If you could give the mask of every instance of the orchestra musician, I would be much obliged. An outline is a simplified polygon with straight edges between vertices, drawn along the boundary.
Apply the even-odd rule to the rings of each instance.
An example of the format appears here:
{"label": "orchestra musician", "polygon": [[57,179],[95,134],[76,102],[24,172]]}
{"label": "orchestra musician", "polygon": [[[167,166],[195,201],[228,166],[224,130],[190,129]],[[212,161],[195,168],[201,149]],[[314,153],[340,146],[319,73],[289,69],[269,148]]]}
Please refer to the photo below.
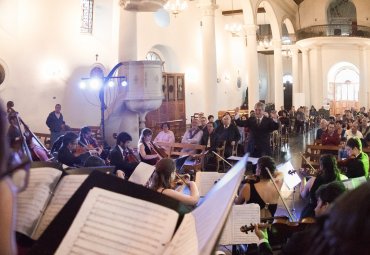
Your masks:
{"label": "orchestra musician", "polygon": [[82,127],[80,131],[79,136],[78,144],[83,147],[97,148],[99,147],[97,142],[95,138],[92,136],[92,132],[90,128],[87,126],[83,127]]}
{"label": "orchestra musician", "polygon": [[78,142],[78,135],[72,132],[67,132],[63,137],[63,142],[62,147],[58,150],[58,154],[57,157],[59,162],[66,165],[71,167],[78,166],[82,166],[87,158],[91,156],[91,154],[89,151],[78,154],[80,155],[75,154],[77,148]]}
{"label": "orchestra musician", "polygon": [[346,174],[348,178],[354,178],[364,176],[367,178],[369,173],[369,159],[367,154],[362,151],[362,144],[360,139],[356,137],[355,137],[348,139],[346,145],[346,150],[348,155],[348,159],[339,162],[339,165],[347,168],[347,170]]}
{"label": "orchestra musician", "polygon": [[[318,202],[315,211],[315,217],[325,217],[325,215],[329,214],[335,200],[340,196],[345,193],[346,190],[342,182],[335,181],[330,183],[322,185],[315,193]],[[312,233],[316,233],[312,230],[317,226],[313,224],[311,227],[307,227],[302,231],[298,232],[294,232],[293,234],[286,244],[283,245],[280,254],[302,254],[310,248],[312,240]],[[265,229],[263,224],[256,224],[254,229],[255,233],[260,240],[259,249],[259,255],[267,255],[273,254],[272,250],[269,244],[267,227]],[[292,232],[294,228],[292,226],[291,230]]]}
{"label": "orchestra musician", "polygon": [[190,190],[190,195],[183,194],[182,192],[173,189],[174,187],[174,182],[176,175],[176,170],[174,161],[168,158],[165,158],[158,161],[154,172],[149,182],[149,188],[167,196],[171,197],[181,202],[186,205],[196,205],[199,200],[199,192],[195,182],[186,179],[186,184]]}
{"label": "orchestra musician", "polygon": [[281,190],[282,185],[284,177],[282,172],[277,172],[275,162],[270,156],[264,156],[258,159],[256,172],[257,180],[248,181],[244,184],[240,190],[238,195],[235,200],[234,199],[235,204],[252,203],[258,203],[261,209],[261,217],[275,216],[274,215],[277,209],[277,205],[279,197],[279,194],[273,184],[270,180],[270,176],[266,170],[267,167],[270,171],[279,190]]}
{"label": "orchestra musician", "polygon": [[120,132],[122,133],[119,133],[116,139],[116,146],[110,151],[109,156],[110,164],[114,166],[115,166],[115,175],[120,174],[122,173],[117,170],[121,170],[124,172],[124,176],[127,180],[129,178],[135,169],[139,162],[138,161],[129,146],[132,140],[132,138],[129,134],[125,132]]}
{"label": "orchestra musician", "polygon": [[139,154],[141,161],[151,165],[155,165],[160,158],[160,157],[155,151],[150,143],[152,138],[152,130],[146,128],[142,130],[141,135],[139,139],[138,146]]}
{"label": "orchestra musician", "polygon": [[309,197],[309,202],[302,211],[301,215],[301,219],[315,216],[314,210],[317,205],[317,200],[315,194],[316,190],[322,185],[335,181],[340,181],[341,179],[339,170],[337,164],[336,157],[332,155],[327,154],[320,157],[320,166],[318,174],[316,177],[312,177],[307,181],[305,177],[300,174],[300,172],[297,172],[300,176],[302,180],[300,188],[300,193],[303,199]]}

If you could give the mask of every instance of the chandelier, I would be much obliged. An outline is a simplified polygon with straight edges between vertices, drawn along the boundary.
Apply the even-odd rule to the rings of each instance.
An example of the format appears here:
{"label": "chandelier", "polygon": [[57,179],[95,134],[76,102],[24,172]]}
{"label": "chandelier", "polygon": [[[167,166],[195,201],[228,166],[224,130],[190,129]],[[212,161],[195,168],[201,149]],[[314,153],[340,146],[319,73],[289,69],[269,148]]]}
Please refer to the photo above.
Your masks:
{"label": "chandelier", "polygon": [[235,22],[234,19],[234,11],[233,0],[231,2],[232,11],[231,9],[232,17],[232,22],[225,25],[225,30],[231,33],[232,35],[233,36],[239,36],[243,29],[243,24],[238,22]]}
{"label": "chandelier", "polygon": [[164,5],[164,9],[172,13],[175,17],[181,12],[187,9],[188,7],[187,1],[185,0],[170,0]]}

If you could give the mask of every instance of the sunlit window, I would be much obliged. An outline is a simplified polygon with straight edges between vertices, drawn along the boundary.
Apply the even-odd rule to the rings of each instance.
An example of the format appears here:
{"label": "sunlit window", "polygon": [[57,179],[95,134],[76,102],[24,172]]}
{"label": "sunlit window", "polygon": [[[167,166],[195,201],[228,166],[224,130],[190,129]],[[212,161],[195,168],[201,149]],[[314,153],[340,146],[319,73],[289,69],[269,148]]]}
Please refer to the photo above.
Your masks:
{"label": "sunlit window", "polygon": [[81,33],[86,33],[91,34],[93,29],[93,12],[94,0],[81,0]]}

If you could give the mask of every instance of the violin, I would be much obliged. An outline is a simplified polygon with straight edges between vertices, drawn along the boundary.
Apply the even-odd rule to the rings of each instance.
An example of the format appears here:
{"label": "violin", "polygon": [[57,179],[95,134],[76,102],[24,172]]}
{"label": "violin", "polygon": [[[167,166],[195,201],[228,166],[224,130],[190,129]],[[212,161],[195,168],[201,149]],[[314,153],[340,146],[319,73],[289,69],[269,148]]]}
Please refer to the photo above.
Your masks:
{"label": "violin", "polygon": [[176,176],[172,183],[172,187],[176,188],[176,187],[184,185],[187,185],[188,187],[188,181],[190,181],[190,177],[191,178],[189,174],[177,174],[176,172]]}
{"label": "violin", "polygon": [[320,171],[315,169],[300,168],[302,169],[294,170],[289,170],[288,173],[290,175],[294,175],[292,174],[298,173],[303,176],[306,177],[310,176],[313,177],[317,177],[320,173]]}
{"label": "violin", "polygon": [[[261,218],[261,222],[271,222],[267,223],[258,224],[259,229],[268,229],[271,244],[281,244],[286,242],[288,238],[290,238],[292,234],[302,231],[307,227],[312,226],[313,223],[315,223],[315,219],[310,217],[309,218],[305,218],[297,222],[291,222],[287,216],[275,216],[277,217]],[[255,225],[250,224],[249,226],[245,225],[240,228],[240,231],[246,233],[255,231]]]}

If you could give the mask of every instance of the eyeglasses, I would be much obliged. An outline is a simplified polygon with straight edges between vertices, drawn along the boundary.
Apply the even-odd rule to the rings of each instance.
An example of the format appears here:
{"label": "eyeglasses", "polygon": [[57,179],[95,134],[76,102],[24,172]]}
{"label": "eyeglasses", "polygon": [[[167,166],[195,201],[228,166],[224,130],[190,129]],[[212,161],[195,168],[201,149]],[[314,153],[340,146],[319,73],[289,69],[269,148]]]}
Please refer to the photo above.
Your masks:
{"label": "eyeglasses", "polygon": [[8,170],[1,174],[0,175],[0,180],[1,180],[6,177],[10,177],[10,178],[16,189],[16,192],[19,193],[23,191],[27,188],[29,180],[31,160],[26,156],[21,159],[18,159],[17,156],[13,155],[9,158],[8,165]]}

